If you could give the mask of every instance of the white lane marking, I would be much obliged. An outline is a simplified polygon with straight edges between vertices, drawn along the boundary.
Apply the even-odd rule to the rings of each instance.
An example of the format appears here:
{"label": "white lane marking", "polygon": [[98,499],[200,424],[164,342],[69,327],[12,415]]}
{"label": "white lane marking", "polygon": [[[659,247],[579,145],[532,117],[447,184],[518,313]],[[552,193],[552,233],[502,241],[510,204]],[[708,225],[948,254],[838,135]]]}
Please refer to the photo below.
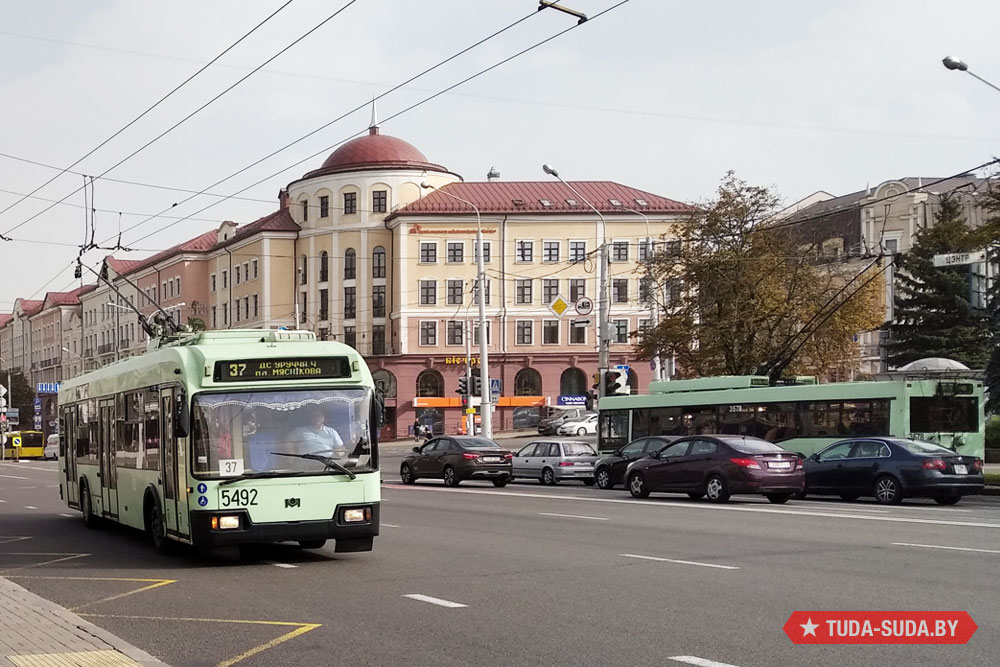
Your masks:
{"label": "white lane marking", "polygon": [[567,514],[544,512],[540,512],[539,514],[544,516],[548,516],[568,518],[584,519],[591,520],[600,520],[607,521],[610,519],[606,517],[602,517],[588,516]]}
{"label": "white lane marking", "polygon": [[11,475],[4,475],[0,474],[0,477],[5,478],[12,479],[25,480],[29,479],[26,477],[17,476]]}
{"label": "white lane marking", "polygon": [[291,564],[273,561],[265,560],[263,563],[272,565],[281,568],[290,569],[297,568],[298,566]]}
{"label": "white lane marking", "polygon": [[8,501],[0,499],[0,503],[5,503]]}
{"label": "white lane marking", "polygon": [[400,526],[399,525],[384,523],[379,524],[383,527],[392,528],[399,528]]}
{"label": "white lane marking", "polygon": [[451,495],[470,494],[555,500],[567,500],[621,504],[631,504],[654,508],[678,508],[696,510],[760,513],[812,517],[824,517],[885,522],[908,523],[963,527],[971,527],[1000,529],[1000,523],[992,523],[969,521],[948,521],[944,520],[889,516],[875,516],[843,513],[741,506],[731,506],[707,504],[696,504],[680,502],[601,498],[593,497],[506,491],[491,491],[483,489],[453,489],[445,487],[383,484],[381,488],[417,492],[447,493]]}
{"label": "white lane marking", "polygon": [[891,543],[895,546],[902,546],[924,548],[938,549],[959,551],[983,553],[1000,554],[1000,550],[991,550],[974,548],[956,547],[952,546],[934,545],[907,543]]}
{"label": "white lane marking", "polygon": [[732,570],[737,570],[741,567],[693,561],[657,557],[632,554],[618,554],[623,557],[655,561],[699,566],[719,569]]}
{"label": "white lane marking", "polygon": [[442,599],[419,594],[409,594],[402,596],[411,599],[449,608],[462,608],[467,607],[467,605]]}
{"label": "white lane marking", "polygon": [[35,510],[38,508],[34,506],[24,506],[25,509],[34,510]]}
{"label": "white lane marking", "polygon": [[26,490],[38,488],[35,486],[24,486],[22,487],[18,487],[19,490]]}
{"label": "white lane marking", "polygon": [[728,663],[724,663],[705,659],[693,656],[674,656],[667,659],[679,662],[695,665],[698,667],[738,667]]}
{"label": "white lane marking", "polygon": [[6,466],[14,469],[23,470],[34,470],[39,471],[50,472],[57,471],[57,468],[45,467],[37,467],[25,464],[4,463],[0,463],[0,465]]}
{"label": "white lane marking", "polygon": [[60,513],[59,516],[71,518],[74,516],[72,514],[64,513]]}

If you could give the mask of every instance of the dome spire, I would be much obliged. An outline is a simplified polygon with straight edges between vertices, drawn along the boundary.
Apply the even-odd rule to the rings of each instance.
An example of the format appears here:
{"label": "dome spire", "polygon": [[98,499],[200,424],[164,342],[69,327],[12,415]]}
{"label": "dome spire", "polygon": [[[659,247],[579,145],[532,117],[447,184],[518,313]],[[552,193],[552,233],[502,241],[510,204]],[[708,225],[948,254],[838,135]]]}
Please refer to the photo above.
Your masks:
{"label": "dome spire", "polygon": [[376,103],[376,98],[373,94],[371,117],[369,128],[369,135],[375,135],[379,133],[378,121]]}

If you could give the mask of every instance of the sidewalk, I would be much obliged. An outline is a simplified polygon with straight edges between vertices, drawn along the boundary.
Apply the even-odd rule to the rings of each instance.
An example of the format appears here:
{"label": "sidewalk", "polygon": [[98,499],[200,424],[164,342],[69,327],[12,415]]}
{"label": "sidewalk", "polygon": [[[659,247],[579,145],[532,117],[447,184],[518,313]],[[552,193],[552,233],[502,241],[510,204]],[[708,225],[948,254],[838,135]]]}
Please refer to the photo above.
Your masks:
{"label": "sidewalk", "polygon": [[7,579],[0,576],[0,666],[31,667],[166,667],[165,663],[88,622],[64,608],[40,597]]}

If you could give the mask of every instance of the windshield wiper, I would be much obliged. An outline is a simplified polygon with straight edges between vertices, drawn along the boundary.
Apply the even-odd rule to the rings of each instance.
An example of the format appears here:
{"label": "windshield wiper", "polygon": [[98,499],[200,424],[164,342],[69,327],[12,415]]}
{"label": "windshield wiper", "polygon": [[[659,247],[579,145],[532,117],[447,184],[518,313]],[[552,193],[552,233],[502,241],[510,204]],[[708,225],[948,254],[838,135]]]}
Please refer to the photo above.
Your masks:
{"label": "windshield wiper", "polygon": [[229,484],[246,479],[257,478],[269,478],[296,475],[301,474],[297,472],[266,471],[268,472],[246,472],[241,476],[230,478],[220,482],[220,486]]}
{"label": "windshield wiper", "polygon": [[269,452],[274,455],[299,458],[318,461],[324,463],[326,467],[348,476],[352,480],[356,479],[356,475],[350,470],[342,465],[331,457],[316,453],[309,453],[297,454],[277,452]]}

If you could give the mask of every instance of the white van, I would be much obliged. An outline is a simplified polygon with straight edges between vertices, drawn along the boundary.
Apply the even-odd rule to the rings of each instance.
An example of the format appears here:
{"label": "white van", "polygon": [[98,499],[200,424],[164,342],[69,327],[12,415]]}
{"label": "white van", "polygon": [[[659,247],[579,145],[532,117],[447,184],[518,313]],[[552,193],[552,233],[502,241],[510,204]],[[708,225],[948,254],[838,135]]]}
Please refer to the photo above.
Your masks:
{"label": "white van", "polygon": [[50,434],[47,439],[43,452],[43,460],[58,460],[60,438],[59,434]]}

